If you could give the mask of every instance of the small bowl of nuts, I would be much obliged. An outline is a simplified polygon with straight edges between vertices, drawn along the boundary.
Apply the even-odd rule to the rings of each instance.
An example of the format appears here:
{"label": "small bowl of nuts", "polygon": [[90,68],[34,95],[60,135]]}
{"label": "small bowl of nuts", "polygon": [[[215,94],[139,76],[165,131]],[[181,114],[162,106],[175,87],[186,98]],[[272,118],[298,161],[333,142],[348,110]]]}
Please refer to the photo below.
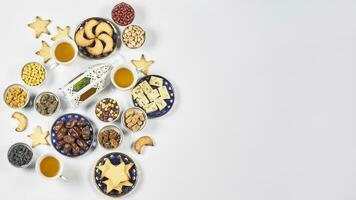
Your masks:
{"label": "small bowl of nuts", "polygon": [[131,49],[136,49],[141,47],[144,43],[146,38],[146,34],[145,32],[140,26],[136,25],[129,25],[123,30],[122,39],[122,40],[125,45],[126,46]]}
{"label": "small bowl of nuts", "polygon": [[36,96],[34,102],[35,106],[35,110],[40,114],[44,116],[50,116],[54,114],[59,110],[60,106],[60,100],[58,96],[51,92],[42,92]]}
{"label": "small bowl of nuts", "polygon": [[30,99],[30,94],[28,90],[23,86],[19,84],[12,84],[6,88],[4,93],[3,98],[6,104],[7,105],[11,108],[18,109],[24,108],[28,103]]}
{"label": "small bowl of nuts", "polygon": [[100,129],[100,130],[97,136],[98,141],[101,146],[106,149],[114,149],[118,147],[121,143],[123,139],[124,136],[122,130],[116,126],[114,125],[107,125]]}
{"label": "small bowl of nuts", "polygon": [[128,109],[122,114],[122,118],[121,122],[123,126],[127,130],[131,132],[137,132],[143,129],[146,124],[147,120],[147,116],[145,112],[140,108],[136,107],[133,107]]}
{"label": "small bowl of nuts", "polygon": [[31,62],[24,65],[21,72],[21,77],[25,84],[31,86],[38,86],[42,84],[45,81],[46,77],[46,68],[41,64],[37,62]]}

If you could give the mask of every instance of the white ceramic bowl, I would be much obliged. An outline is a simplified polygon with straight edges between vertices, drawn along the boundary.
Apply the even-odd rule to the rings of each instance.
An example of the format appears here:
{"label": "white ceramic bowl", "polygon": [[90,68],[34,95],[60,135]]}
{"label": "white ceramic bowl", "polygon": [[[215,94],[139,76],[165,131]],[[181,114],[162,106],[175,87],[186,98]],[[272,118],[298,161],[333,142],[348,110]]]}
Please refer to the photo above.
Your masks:
{"label": "white ceramic bowl", "polygon": [[[22,67],[21,74],[21,80],[27,85],[31,87],[34,87],[42,85],[46,80],[47,76],[47,72],[46,68],[43,64],[36,62],[30,62],[26,64]],[[31,64],[33,64],[31,63],[38,64],[44,69],[44,79],[40,84],[32,86],[27,84],[22,78],[22,74],[24,69],[26,65]]]}
{"label": "white ceramic bowl", "polygon": [[[102,146],[104,149],[111,150],[118,148],[121,144],[124,137],[123,131],[118,127],[114,125],[107,125],[103,127],[99,130],[99,131],[97,135],[97,141],[101,147]],[[112,129],[116,131],[120,136],[120,140],[118,146],[114,148],[107,148],[102,145],[99,140],[99,135],[100,135],[102,131],[109,130],[107,129]]]}
{"label": "white ceramic bowl", "polygon": [[[39,94],[35,97],[34,102],[34,107],[36,111],[40,114],[44,116],[50,116],[55,114],[58,113],[59,109],[60,111],[61,103],[60,98],[55,94],[51,92],[43,92]],[[56,109],[53,113],[46,115],[41,114],[37,109],[37,102],[39,102],[40,98],[44,95],[46,94],[53,95],[56,99],[58,102],[57,108]]]}
{"label": "white ceramic bowl", "polygon": [[[23,86],[19,84],[13,84],[9,86],[5,89],[3,96],[4,103],[9,107],[13,109],[21,109],[25,107],[27,107],[25,106],[29,103],[30,97],[30,92]],[[25,104],[23,106],[15,108],[16,107],[11,107],[10,105],[6,103],[6,95],[9,89],[13,87],[18,87],[22,89],[26,92],[27,96],[27,98]]]}
{"label": "white ceramic bowl", "polygon": [[125,122],[125,113],[129,110],[134,109],[132,110],[137,110],[143,113],[145,119],[142,125],[138,131],[135,131],[137,132],[141,131],[145,126],[147,122],[148,118],[146,112],[142,109],[138,107],[133,107],[126,109],[122,114],[121,118],[121,122],[122,128],[123,126],[125,130],[129,132],[135,132],[128,128]]}
{"label": "white ceramic bowl", "polygon": [[[121,66],[115,67],[116,68],[112,69],[111,74],[111,81],[114,86],[120,90],[124,90],[122,91],[128,90],[134,87],[138,79],[138,75],[137,70],[133,67],[128,66],[124,65],[119,65]],[[118,70],[123,68],[125,68],[131,71],[133,76],[133,82],[129,86],[124,88],[117,85],[114,79],[115,75],[117,71]]]}

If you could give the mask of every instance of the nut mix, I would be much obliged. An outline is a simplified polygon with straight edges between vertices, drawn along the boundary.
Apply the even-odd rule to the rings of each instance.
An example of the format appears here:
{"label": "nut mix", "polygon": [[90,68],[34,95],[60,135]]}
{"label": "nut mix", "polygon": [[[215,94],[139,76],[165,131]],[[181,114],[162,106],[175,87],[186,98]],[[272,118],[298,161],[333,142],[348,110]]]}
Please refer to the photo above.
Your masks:
{"label": "nut mix", "polygon": [[145,113],[141,109],[135,108],[131,108],[124,112],[124,125],[133,132],[136,132],[140,130],[144,127],[146,119],[146,117]]}
{"label": "nut mix", "polygon": [[32,86],[37,86],[41,84],[45,79],[46,74],[45,69],[41,64],[34,62],[33,62],[25,65],[22,70],[21,77],[22,79],[27,85]]}
{"label": "nut mix", "polygon": [[96,116],[102,121],[105,122],[110,122],[115,120],[119,117],[120,109],[119,105],[117,101],[111,98],[104,98],[97,103],[95,111]]}
{"label": "nut mix", "polygon": [[112,17],[113,21],[119,25],[124,26],[131,24],[134,19],[135,15],[135,11],[134,10],[129,4],[122,2],[121,2],[114,7],[112,11]]}
{"label": "nut mix", "polygon": [[119,146],[122,139],[121,135],[113,128],[109,128],[101,131],[100,132],[98,135],[98,140],[99,142],[104,148],[111,149],[115,148]]}
{"label": "nut mix", "polygon": [[66,123],[62,120],[58,120],[55,124],[53,129],[55,132],[57,139],[56,148],[59,149],[63,150],[64,154],[72,153],[75,155],[79,154],[81,150],[85,150],[84,151],[88,150],[89,146],[87,143],[91,138],[92,136],[90,129],[90,124],[85,120],[69,119]]}
{"label": "nut mix", "polygon": [[43,93],[45,94],[41,94],[38,96],[38,100],[36,97],[36,102],[35,107],[38,112],[43,115],[50,115],[56,112],[57,109],[59,105],[59,100],[56,95],[55,95],[52,93]]}
{"label": "nut mix", "polygon": [[11,85],[13,86],[9,86],[9,87],[6,91],[4,97],[5,95],[5,102],[9,107],[14,108],[21,108],[25,106],[27,104],[29,97],[28,91],[26,91],[23,87],[16,85]]}
{"label": "nut mix", "polygon": [[135,49],[141,47],[145,41],[145,31],[140,27],[136,25],[131,25],[127,27],[126,27],[123,32],[123,43],[128,47],[132,49]]}

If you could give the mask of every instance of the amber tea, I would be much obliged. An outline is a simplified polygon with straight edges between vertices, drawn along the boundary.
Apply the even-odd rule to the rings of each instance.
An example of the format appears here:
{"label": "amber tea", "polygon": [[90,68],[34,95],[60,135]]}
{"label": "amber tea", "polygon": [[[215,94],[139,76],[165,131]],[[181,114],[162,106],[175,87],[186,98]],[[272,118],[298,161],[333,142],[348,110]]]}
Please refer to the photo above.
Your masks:
{"label": "amber tea", "polygon": [[65,42],[58,44],[55,49],[55,58],[59,61],[65,63],[71,61],[75,56],[75,50],[72,45],[72,44]]}
{"label": "amber tea", "polygon": [[122,88],[126,88],[130,86],[131,86],[134,81],[134,76],[131,70],[130,70],[126,68],[119,68],[115,73],[113,78],[116,85]]}
{"label": "amber tea", "polygon": [[41,173],[45,176],[51,178],[51,177],[55,177],[59,173],[61,165],[59,161],[59,160],[52,156],[47,156],[49,157],[45,157],[40,163],[40,168],[39,168]]}

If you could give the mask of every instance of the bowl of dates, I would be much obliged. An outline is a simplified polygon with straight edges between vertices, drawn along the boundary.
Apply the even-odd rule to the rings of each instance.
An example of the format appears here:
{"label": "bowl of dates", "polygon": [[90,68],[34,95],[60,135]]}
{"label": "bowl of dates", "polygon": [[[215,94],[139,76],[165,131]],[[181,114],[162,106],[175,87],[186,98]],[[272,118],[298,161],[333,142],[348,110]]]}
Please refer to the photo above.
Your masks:
{"label": "bowl of dates", "polygon": [[70,157],[76,157],[82,155],[88,151],[92,145],[94,137],[93,128],[91,124],[88,119],[83,116],[79,114],[73,113],[63,115],[56,120],[53,125],[51,129],[51,142],[53,146],[57,151],[63,155]]}

